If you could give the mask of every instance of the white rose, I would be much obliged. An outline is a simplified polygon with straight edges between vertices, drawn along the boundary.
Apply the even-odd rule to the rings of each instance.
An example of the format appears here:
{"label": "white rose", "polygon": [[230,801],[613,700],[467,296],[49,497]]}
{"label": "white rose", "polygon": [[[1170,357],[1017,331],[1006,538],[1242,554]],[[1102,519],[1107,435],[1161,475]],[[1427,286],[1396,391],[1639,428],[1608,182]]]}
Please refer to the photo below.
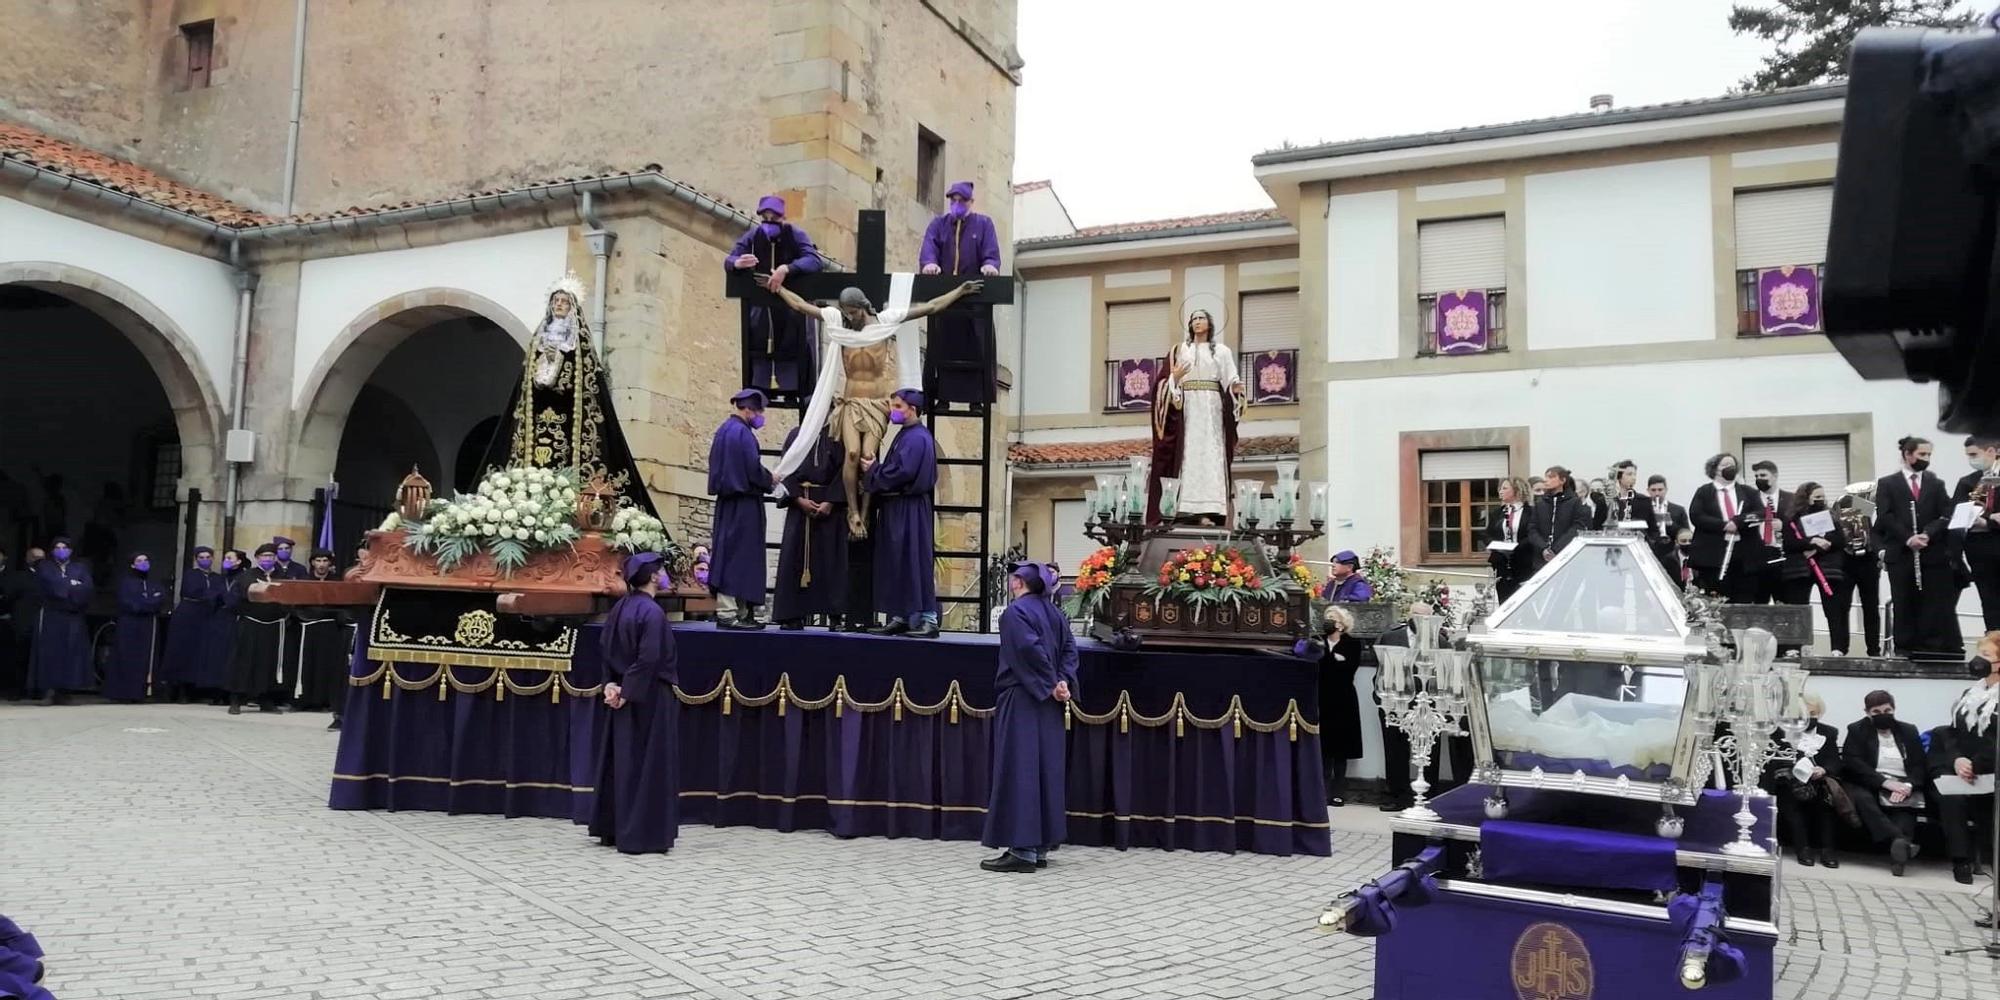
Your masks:
{"label": "white rose", "polygon": [[511,482],[510,478],[504,474],[500,474],[495,477],[494,481],[496,486],[501,488],[505,488],[509,486]]}
{"label": "white rose", "polygon": [[619,547],[629,547],[632,541],[631,536],[626,533],[620,532],[614,535],[614,543]]}
{"label": "white rose", "polygon": [[542,530],[536,530],[532,533],[535,541],[539,543],[546,543],[548,539],[547,533]]}

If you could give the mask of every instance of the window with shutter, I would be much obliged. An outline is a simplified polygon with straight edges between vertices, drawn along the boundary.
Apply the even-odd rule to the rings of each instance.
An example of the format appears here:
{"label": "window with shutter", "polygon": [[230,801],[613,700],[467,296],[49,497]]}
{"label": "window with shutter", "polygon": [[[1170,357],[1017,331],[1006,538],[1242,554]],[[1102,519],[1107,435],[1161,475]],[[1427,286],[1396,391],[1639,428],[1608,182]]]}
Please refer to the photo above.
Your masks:
{"label": "window with shutter", "polygon": [[209,20],[182,25],[181,32],[186,54],[186,61],[183,82],[185,89],[199,89],[209,87],[213,57],[214,33],[214,21]]}
{"label": "window with shutter", "polygon": [[1832,186],[1823,184],[1779,189],[1737,192],[1734,200],[1737,267],[1739,271],[1778,267],[1818,265],[1824,261],[1830,218]]}
{"label": "window with shutter", "polygon": [[1298,292],[1294,290],[1245,292],[1239,298],[1239,315],[1240,342],[1238,346],[1239,376],[1250,391],[1247,401],[1252,406],[1296,403],[1297,397],[1298,350],[1300,341]]}
{"label": "window with shutter", "polygon": [[1120,360],[1164,357],[1174,340],[1175,331],[1169,302],[1165,300],[1110,304],[1107,310],[1107,359]]}
{"label": "window with shutter", "polygon": [[1508,476],[1509,452],[1506,448],[1422,451],[1419,456],[1419,472],[1423,493],[1423,556],[1426,563],[1475,562],[1483,558],[1483,546],[1478,536],[1484,530],[1487,511],[1499,502],[1499,486]]}
{"label": "window with shutter", "polygon": [[1504,289],[1506,281],[1505,222],[1502,216],[1493,217],[1427,222],[1419,224],[1419,292],[1427,295],[1471,289]]}
{"label": "window with shutter", "polygon": [[1802,483],[1813,482],[1825,487],[1830,495],[1837,495],[1841,487],[1850,482],[1849,443],[1846,435],[1835,436],[1745,439],[1743,461],[1746,469],[1761,461],[1770,461],[1778,467],[1777,487],[1789,495]]}

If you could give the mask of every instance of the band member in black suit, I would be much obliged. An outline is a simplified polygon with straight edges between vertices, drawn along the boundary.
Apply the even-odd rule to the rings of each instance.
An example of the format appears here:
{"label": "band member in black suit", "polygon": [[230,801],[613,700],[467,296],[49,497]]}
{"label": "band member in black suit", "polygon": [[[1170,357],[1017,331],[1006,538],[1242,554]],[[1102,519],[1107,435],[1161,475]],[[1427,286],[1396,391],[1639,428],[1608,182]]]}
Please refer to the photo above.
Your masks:
{"label": "band member in black suit", "polygon": [[1954,612],[1960,587],[1953,566],[1947,529],[1953,508],[1947,487],[1929,468],[1934,446],[1926,439],[1906,436],[1898,443],[1904,467],[1878,481],[1876,493],[1878,508],[1874,525],[1876,547],[1882,551],[1890,579],[1896,652],[1911,658],[1961,660],[1965,652]]}
{"label": "band member in black suit", "polygon": [[1929,769],[1926,753],[1916,726],[1895,719],[1895,701],[1887,691],[1875,690],[1864,696],[1865,716],[1848,727],[1841,749],[1843,784],[1865,829],[1877,844],[1888,844],[1893,875],[1900,877],[1915,851],[1916,824],[1924,808]]}
{"label": "band member in black suit", "polygon": [[1754,579],[1756,588],[1752,596],[1753,603],[1768,604],[1779,600],[1782,587],[1785,552],[1781,535],[1782,519],[1786,516],[1790,499],[1778,487],[1778,466],[1769,460],[1759,460],[1751,468],[1761,518],[1753,535],[1760,546],[1753,551],[1748,566],[1753,572],[1745,575]]}
{"label": "band member in black suit", "polygon": [[1711,481],[1697,488],[1687,508],[1693,534],[1688,556],[1697,583],[1705,592],[1723,597],[1733,603],[1751,603],[1755,595],[1755,580],[1748,571],[1751,554],[1760,547],[1753,539],[1758,525],[1750,523],[1753,518],[1761,521],[1761,508],[1755,489],[1738,482],[1739,462],[1734,454],[1722,453],[1711,457],[1704,466]]}
{"label": "band member in black suit", "polygon": [[1655,556],[1677,586],[1686,583],[1686,568],[1682,550],[1691,538],[1691,528],[1686,508],[1667,499],[1668,483],[1664,476],[1656,474],[1649,477],[1647,489],[1648,499],[1640,508],[1642,519],[1647,522],[1646,537]]}
{"label": "band member in black suit", "polygon": [[1959,480],[1953,494],[1954,505],[1972,502],[1980,507],[1979,516],[1959,539],[1963,559],[1979,597],[1986,631],[2000,629],[2000,496],[2000,489],[1991,487],[1980,489],[1981,479],[2000,475],[2000,438],[1968,437],[1965,441],[1966,456],[1973,470]]}
{"label": "band member in black suit", "polygon": [[[1494,571],[1496,596],[1500,602],[1506,601],[1541,565],[1540,547],[1523,540],[1528,538],[1530,518],[1525,483],[1521,478],[1509,478],[1500,484],[1500,504],[1487,514],[1484,540],[1488,543],[1488,561]],[[1497,543],[1501,549],[1492,548]]]}
{"label": "band member in black suit", "polygon": [[[1780,760],[1767,765],[1765,786],[1775,797],[1779,818],[1802,866],[1812,866],[1817,862],[1831,869],[1840,867],[1833,852],[1836,810],[1833,787],[1839,782],[1842,771],[1837,729],[1820,720],[1826,708],[1820,696],[1808,693],[1804,698],[1811,722],[1797,744],[1801,759],[1810,760],[1808,776],[1801,782],[1795,769],[1798,760]],[[1771,735],[1774,744],[1787,747],[1782,730]]]}
{"label": "band member in black suit", "polygon": [[[1836,604],[1835,583],[1842,575],[1841,555],[1845,550],[1846,540],[1839,525],[1827,510],[1825,491],[1818,483],[1807,482],[1800,485],[1794,496],[1784,504],[1788,514],[1779,522],[1782,557],[1779,599],[1785,604],[1807,606],[1815,592],[1819,594],[1830,631],[1834,620],[1846,621],[1847,606],[1843,603]],[[1805,522],[1814,514],[1825,514],[1829,525],[1824,531],[1817,531]],[[1799,646],[1780,646],[1780,655]]]}
{"label": "band member in black suit", "polygon": [[[1881,566],[1873,541],[1872,516],[1848,512],[1848,508],[1862,498],[1849,496],[1836,502],[1837,515],[1846,519],[1843,531],[1847,541],[1840,561],[1843,571],[1842,579],[1834,582],[1834,603],[1842,607],[1858,604],[1861,612],[1866,652],[1870,658],[1881,655],[1881,605],[1880,590]],[[1830,650],[1837,655],[1848,655],[1851,636],[1847,617],[1828,616]]]}
{"label": "band member in black suit", "polygon": [[1541,545],[1539,555],[1544,563],[1551,560],[1573,540],[1579,531],[1589,530],[1585,512],[1575,492],[1574,478],[1568,469],[1560,466],[1551,466],[1545,471],[1543,496],[1535,505],[1532,520],[1535,530],[1535,538]]}

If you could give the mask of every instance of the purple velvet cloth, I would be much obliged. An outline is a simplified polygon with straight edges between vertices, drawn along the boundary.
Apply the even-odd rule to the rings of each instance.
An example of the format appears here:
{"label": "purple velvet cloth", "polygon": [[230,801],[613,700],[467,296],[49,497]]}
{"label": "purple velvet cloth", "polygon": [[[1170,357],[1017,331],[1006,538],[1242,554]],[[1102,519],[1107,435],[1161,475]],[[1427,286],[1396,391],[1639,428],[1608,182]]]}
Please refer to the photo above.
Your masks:
{"label": "purple velvet cloth", "polygon": [[1659,837],[1599,830],[1584,827],[1506,820],[1488,820],[1480,830],[1480,845],[1488,880],[1610,889],[1669,890],[1676,886],[1676,842]]}
{"label": "purple velvet cloth", "polygon": [[[730,705],[719,698],[680,714],[679,798],[683,822],[826,830],[838,835],[978,840],[989,800],[994,718],[848,709]],[[1317,735],[1214,728],[1111,724],[1065,729],[1068,843],[1081,845],[1327,855],[1331,848]],[[480,694],[396,690],[385,700],[380,679],[349,691],[329,803],[335,809],[409,809],[590,819],[596,771],[594,750],[606,710],[591,698]],[[955,682],[973,707],[993,706],[998,643],[994,636],[954,635],[932,642],[813,632],[725,632],[701,624],[675,627],[682,690],[696,696],[713,691],[725,668],[750,695],[771,691],[786,672],[796,699],[823,700],[841,676],[856,702],[881,702],[900,681],[916,705],[937,705]],[[1126,692],[1137,714],[1158,716],[1180,695],[1198,718],[1221,718],[1237,696],[1252,720],[1273,720],[1295,701],[1309,722],[1318,721],[1315,665],[1289,658],[1185,653],[1120,654],[1094,642],[1078,641],[1078,705],[1092,715],[1110,712]],[[579,688],[597,684],[602,668],[599,627],[585,627],[569,678]],[[390,668],[409,682],[431,677],[434,666],[403,664]],[[453,671],[460,684],[482,685],[491,671],[461,667]],[[356,653],[354,674],[372,676],[380,665]],[[515,672],[516,684],[538,684],[539,672]]]}
{"label": "purple velvet cloth", "polygon": [[1688,994],[1677,985],[1675,964],[1682,938],[1671,923],[1654,916],[1629,915],[1444,891],[1428,906],[1399,911],[1396,932],[1375,938],[1374,1000],[1518,1000],[1523,996],[1634,1000],[1695,995],[1707,1000],[1771,1000],[1773,995],[1775,938],[1742,933],[1736,942],[1744,956],[1744,975],[1732,982],[1713,982],[1698,994]]}
{"label": "purple velvet cloth", "polygon": [[[1656,802],[1624,799],[1552,789],[1507,788],[1512,821],[1575,825],[1650,837],[1661,810]],[[1674,807],[1686,824],[1678,845],[1683,850],[1713,852],[1736,839],[1737,831],[1733,817],[1738,808],[1735,794],[1706,789],[1696,805]],[[1446,823],[1481,828],[1496,821],[1485,818],[1483,800],[1490,788],[1483,785],[1466,785],[1446,792],[1430,802]],[[1774,835],[1774,799],[1752,799],[1749,804],[1755,820],[1751,834],[1756,841],[1769,845]]]}
{"label": "purple velvet cloth", "polygon": [[885,454],[866,471],[862,487],[875,496],[877,524],[875,538],[874,609],[886,616],[908,619],[917,614],[937,614],[936,579],[933,495],[938,477],[936,445],[928,426],[912,422],[894,437]]}
{"label": "purple velvet cloth", "polygon": [[754,429],[733,414],[720,424],[712,440],[709,461],[707,490],[716,499],[713,513],[710,585],[715,593],[735,598],[751,605],[762,605],[766,598],[766,495],[773,485],[771,474],[761,463],[759,444]]}
{"label": "purple velvet cloth", "polygon": [[0,997],[20,998],[20,1000],[54,1000],[53,995],[41,987],[43,951],[35,937],[4,916],[0,914]]}
{"label": "purple velvet cloth", "polygon": [[1546,756],[1526,751],[1500,750],[1495,755],[1502,766],[1513,770],[1530,771],[1539,766],[1552,781],[1567,777],[1579,769],[1590,776],[1614,779],[1623,775],[1634,781],[1663,782],[1672,776],[1672,764],[1656,764],[1644,769],[1629,765],[1610,766],[1601,761],[1584,758],[1563,758]]}
{"label": "purple velvet cloth", "polygon": [[1690,950],[1707,952],[1707,982],[1711,984],[1729,983],[1741,979],[1748,970],[1748,961],[1742,949],[1731,942],[1725,929],[1726,913],[1723,903],[1724,888],[1720,883],[1710,878],[1698,894],[1679,894],[1669,902],[1669,918],[1676,932],[1682,936],[1682,956],[1688,955]]}
{"label": "purple velvet cloth", "polygon": [[1065,651],[1074,647],[1068,621],[1045,597],[1029,596],[1011,602],[1001,616],[999,666],[995,682],[997,708],[992,724],[991,784],[982,841],[987,847],[1033,849],[1062,844],[1066,839],[1064,706],[1053,698],[1055,686],[1065,680]]}
{"label": "purple velvet cloth", "polygon": [[117,620],[112,657],[106,668],[101,692],[106,698],[119,701],[138,701],[147,698],[156,672],[160,633],[159,619],[168,598],[168,589],[148,579],[129,573],[120,581],[118,597],[119,615]]}
{"label": "purple velvet cloth", "polygon": [[1378,937],[1395,929],[1398,907],[1414,908],[1429,904],[1436,896],[1435,874],[1443,861],[1443,848],[1435,845],[1425,849],[1416,857],[1399,865],[1383,876],[1370,882],[1354,892],[1352,905],[1355,910],[1347,927],[1348,934],[1364,937]]}

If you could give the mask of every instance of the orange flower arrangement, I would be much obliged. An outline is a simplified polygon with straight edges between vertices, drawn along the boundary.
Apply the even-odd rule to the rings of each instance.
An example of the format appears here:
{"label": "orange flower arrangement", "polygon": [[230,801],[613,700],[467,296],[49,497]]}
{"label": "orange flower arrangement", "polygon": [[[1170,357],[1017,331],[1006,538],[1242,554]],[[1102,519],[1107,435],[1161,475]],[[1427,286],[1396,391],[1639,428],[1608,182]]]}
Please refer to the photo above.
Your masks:
{"label": "orange flower arrangement", "polygon": [[1288,564],[1288,570],[1294,582],[1310,591],[1316,590],[1316,583],[1312,568],[1306,563],[1301,555],[1295,552],[1291,554]]}
{"label": "orange flower arrangement", "polygon": [[1064,601],[1062,609],[1071,619],[1097,615],[1108,598],[1110,583],[1130,566],[1131,558],[1130,552],[1108,546],[1099,548],[1079,564],[1075,579],[1074,590]]}
{"label": "orange flower arrangement", "polygon": [[1155,583],[1146,587],[1146,594],[1157,602],[1169,598],[1183,600],[1195,605],[1228,603],[1239,604],[1245,599],[1266,600],[1276,595],[1280,589],[1277,585],[1267,583],[1246,560],[1241,550],[1233,547],[1221,549],[1210,545],[1176,551],[1162,565]]}

